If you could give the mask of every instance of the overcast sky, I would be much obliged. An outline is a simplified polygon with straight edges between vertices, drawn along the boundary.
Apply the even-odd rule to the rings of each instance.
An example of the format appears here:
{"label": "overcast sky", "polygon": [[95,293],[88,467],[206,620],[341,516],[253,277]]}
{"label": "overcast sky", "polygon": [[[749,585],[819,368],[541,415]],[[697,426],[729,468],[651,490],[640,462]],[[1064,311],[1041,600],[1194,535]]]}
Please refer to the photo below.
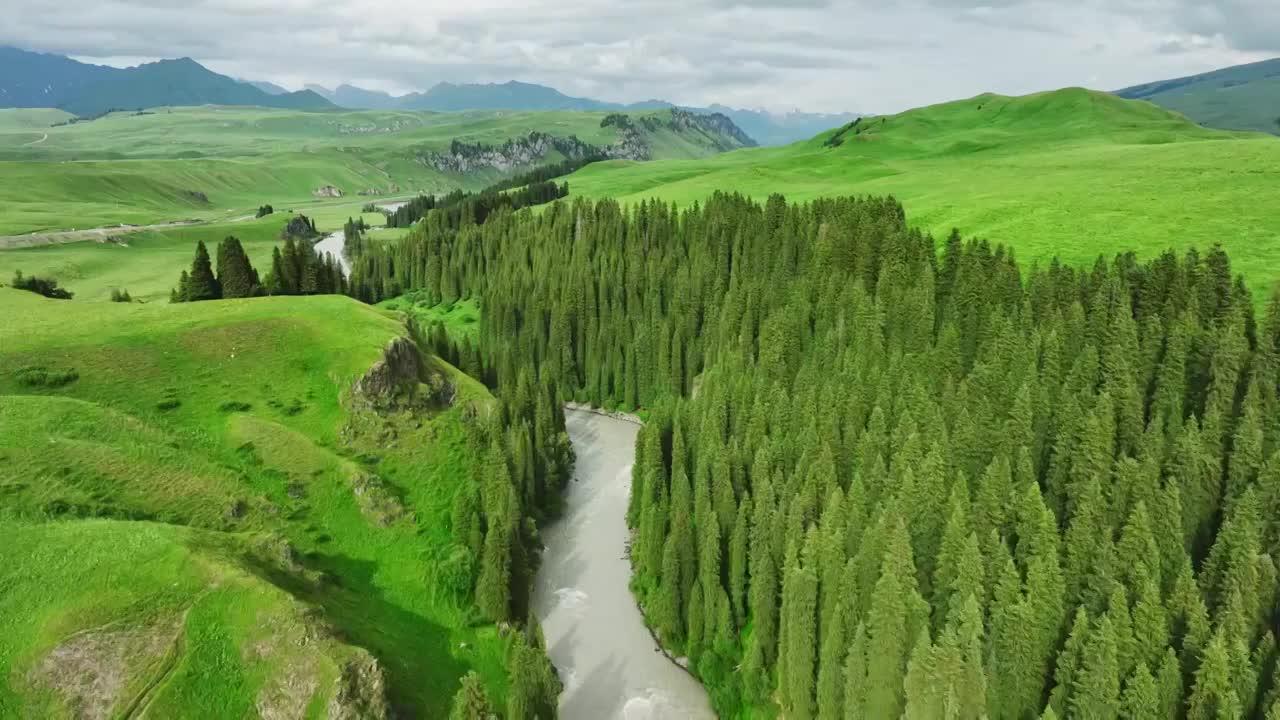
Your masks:
{"label": "overcast sky", "polygon": [[298,88],[307,82],[333,86],[343,82],[395,92],[426,89],[437,82],[498,82],[512,79],[549,84],[567,93],[617,101],[657,98],[685,104],[722,104],[783,110],[890,112],[990,91],[1018,94],[1073,85],[1112,89],[1280,55],[1280,0],[986,0],[707,0],[130,0],[18,0],[0,25],[0,44],[68,54],[84,60],[123,66],[162,57],[189,56],[221,73]]}

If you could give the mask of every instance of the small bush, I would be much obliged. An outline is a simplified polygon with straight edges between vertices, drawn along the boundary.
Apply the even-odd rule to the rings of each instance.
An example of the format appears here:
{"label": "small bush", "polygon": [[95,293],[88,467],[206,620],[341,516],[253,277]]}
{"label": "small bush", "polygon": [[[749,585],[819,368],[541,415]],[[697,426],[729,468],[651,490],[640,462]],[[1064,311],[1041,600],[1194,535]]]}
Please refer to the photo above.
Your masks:
{"label": "small bush", "polygon": [[238,401],[228,401],[223,403],[219,406],[219,410],[223,412],[246,412],[252,409],[252,405],[250,403]]}
{"label": "small bush", "polygon": [[157,409],[165,412],[173,410],[181,406],[181,401],[174,398],[168,398],[156,404]]}
{"label": "small bush", "polygon": [[22,275],[21,271],[16,271],[12,286],[16,289],[26,290],[54,299],[62,299],[69,300],[73,298],[73,293],[63,288],[59,288],[57,280],[33,276],[27,277]]}
{"label": "small bush", "polygon": [[40,366],[20,368],[16,374],[17,379],[20,384],[29,387],[36,387],[57,388],[65,386],[78,379],[78,372],[73,369],[60,370],[47,368]]}
{"label": "small bush", "polygon": [[255,217],[260,218],[270,215],[274,213],[274,208],[269,204],[258,207]]}
{"label": "small bush", "polygon": [[121,289],[117,288],[112,290],[110,298],[111,302],[126,303],[132,302],[132,298],[126,289]]}

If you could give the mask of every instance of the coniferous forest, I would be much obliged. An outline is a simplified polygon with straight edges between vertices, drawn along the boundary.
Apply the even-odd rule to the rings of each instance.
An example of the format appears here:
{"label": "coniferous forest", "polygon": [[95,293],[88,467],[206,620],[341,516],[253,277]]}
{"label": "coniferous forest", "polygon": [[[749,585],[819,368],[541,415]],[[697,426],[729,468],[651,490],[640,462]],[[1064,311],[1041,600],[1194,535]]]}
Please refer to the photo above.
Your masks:
{"label": "coniferous forest", "polygon": [[1123,254],[1086,268],[1021,265],[1007,249],[953,235],[940,244],[906,225],[903,208],[891,199],[841,199],[791,205],[776,195],[763,204],[723,193],[685,210],[650,201],[626,209],[611,201],[558,202],[539,213],[498,210],[481,226],[428,217],[398,246],[371,246],[355,260],[349,292],[371,302],[419,287],[441,301],[476,298],[485,312],[478,346],[436,341],[479,375],[540,384],[549,396],[644,410],[629,516],[635,592],[660,640],[705,682],[721,715],[778,707],[785,718],[1278,718],[1280,710],[1276,639],[1280,504],[1280,294],[1256,304],[1220,249],[1165,254],[1145,262]]}

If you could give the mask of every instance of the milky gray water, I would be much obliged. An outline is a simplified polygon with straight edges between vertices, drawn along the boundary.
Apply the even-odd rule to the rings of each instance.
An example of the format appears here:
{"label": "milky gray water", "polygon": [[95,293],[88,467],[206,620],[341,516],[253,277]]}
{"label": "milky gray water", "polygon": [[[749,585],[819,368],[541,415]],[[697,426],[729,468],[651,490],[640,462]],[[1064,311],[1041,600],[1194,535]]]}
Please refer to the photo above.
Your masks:
{"label": "milky gray water", "polygon": [[558,709],[563,720],[698,720],[715,718],[704,688],[691,676],[660,653],[644,622],[629,589],[631,567],[625,551],[629,535],[625,520],[638,425],[627,421],[579,410],[567,410],[567,427],[577,458],[574,476],[566,492],[566,514],[543,533],[546,546],[534,590],[534,610],[541,621],[551,658],[565,684]]}
{"label": "milky gray water", "polygon": [[350,268],[349,263],[343,252],[345,245],[345,237],[344,232],[340,231],[339,232],[331,233],[315,244],[314,248],[317,254],[322,257],[326,253],[331,254],[340,265],[345,275],[350,275]]}

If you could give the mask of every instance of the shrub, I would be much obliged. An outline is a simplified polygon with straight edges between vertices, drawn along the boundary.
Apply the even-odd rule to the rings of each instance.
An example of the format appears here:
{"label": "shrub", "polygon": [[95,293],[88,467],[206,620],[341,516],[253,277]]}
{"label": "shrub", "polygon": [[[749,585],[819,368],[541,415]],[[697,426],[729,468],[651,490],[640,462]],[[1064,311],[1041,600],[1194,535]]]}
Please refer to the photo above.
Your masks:
{"label": "shrub", "polygon": [[16,271],[12,286],[16,289],[26,290],[54,299],[62,299],[69,300],[73,298],[73,293],[63,288],[59,288],[56,280],[33,276],[27,277],[22,275],[21,271]]}
{"label": "shrub", "polygon": [[270,215],[274,213],[274,208],[269,204],[258,207],[255,217],[260,218]]}
{"label": "shrub", "polygon": [[219,406],[219,410],[223,412],[246,412],[252,409],[252,405],[250,403],[238,401],[228,401],[223,403]]}
{"label": "shrub", "polygon": [[171,411],[181,406],[181,401],[174,398],[168,398],[156,404],[157,409],[163,411]]}
{"label": "shrub", "polygon": [[133,301],[127,289],[121,289],[117,288],[112,290],[110,298],[111,302],[129,303]]}
{"label": "shrub", "polygon": [[40,366],[33,366],[20,369],[15,373],[19,384],[29,387],[36,387],[57,388],[65,386],[78,379],[78,372],[73,369],[60,370],[47,368]]}

